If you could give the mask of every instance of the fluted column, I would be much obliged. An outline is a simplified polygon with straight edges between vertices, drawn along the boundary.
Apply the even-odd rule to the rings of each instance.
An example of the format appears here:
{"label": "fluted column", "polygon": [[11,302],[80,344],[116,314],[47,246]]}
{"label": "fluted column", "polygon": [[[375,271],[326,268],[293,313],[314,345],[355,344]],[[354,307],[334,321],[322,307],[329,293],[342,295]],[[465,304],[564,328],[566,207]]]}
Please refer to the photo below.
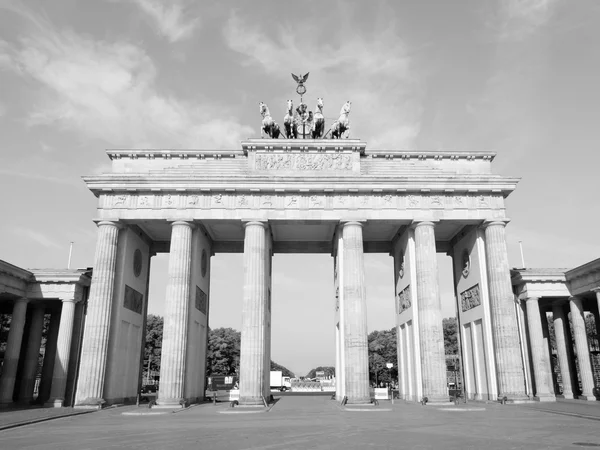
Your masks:
{"label": "fluted column", "polygon": [[415,253],[417,288],[417,297],[422,374],[423,396],[428,398],[429,402],[449,401],[449,396],[447,388],[446,371],[443,331],[440,292],[438,282],[438,273],[434,226],[433,222],[420,222],[415,225]]}
{"label": "fluted column", "polygon": [[499,396],[506,397],[510,400],[526,399],[524,374],[514,302],[514,296],[512,289],[505,234],[505,222],[496,221],[487,224],[485,228],[485,244],[492,328],[498,382]]}
{"label": "fluted column", "polygon": [[106,370],[107,355],[115,276],[115,269],[118,251],[118,240],[120,225],[115,222],[101,220],[98,224],[98,236],[95,253],[93,276],[89,296],[81,357],[80,368],[75,405],[77,407],[100,406],[103,401],[103,393]]}
{"label": "fluted column", "polygon": [[590,358],[582,301],[579,297],[570,297],[571,320],[573,328],[577,358],[582,389],[582,394],[577,398],[592,401],[597,400],[593,394],[594,382]]}
{"label": "fluted column", "polygon": [[[551,394],[549,382],[551,375],[547,370],[550,366],[548,349],[544,340],[539,303],[539,299],[531,297],[526,300],[527,314],[527,321],[529,332],[532,362],[533,364],[535,384],[535,396],[538,401],[555,401],[555,396]],[[544,319],[546,320],[545,314]]]}
{"label": "fluted column", "polygon": [[566,399],[574,399],[573,383],[577,378],[574,371],[572,353],[572,347],[569,343],[568,337],[569,329],[569,323],[565,314],[564,305],[555,303],[553,306],[553,318],[558,360],[560,368],[563,390],[562,397]]}
{"label": "fluted column", "polygon": [[172,228],[169,260],[167,289],[161,358],[160,381],[157,403],[159,406],[174,407],[179,406],[184,397],[185,387],[185,368],[188,328],[188,320],[190,296],[192,243],[192,233],[193,223],[185,221],[177,221],[172,223]]}
{"label": "fluted column", "polygon": [[76,304],[74,299],[64,299],[62,302],[62,309],[58,336],[57,341],[57,350],[55,356],[50,397],[45,406],[62,407],[65,399],[65,391],[68,373],[75,311]]}
{"label": "fluted column", "polygon": [[31,316],[31,322],[29,330],[29,335],[26,344],[27,345],[20,386],[18,400],[21,403],[28,403],[32,402],[36,376],[39,360],[39,356],[42,338],[44,315],[44,305],[36,305],[33,310]]}
{"label": "fluted column", "polygon": [[244,256],[244,283],[242,313],[242,321],[240,367],[240,405],[263,405],[262,397],[265,387],[265,364],[266,310],[268,306],[267,270],[268,266],[267,260],[270,256],[267,243],[267,223],[253,221],[245,223]]}
{"label": "fluted column", "polygon": [[344,319],[345,369],[345,378],[346,394],[349,404],[361,404],[370,402],[368,351],[368,343],[366,293],[364,267],[364,251],[363,247],[362,222],[347,222],[343,224],[342,234],[344,266],[342,277],[344,301],[343,315]]}
{"label": "fluted column", "polygon": [[52,311],[46,340],[42,370],[42,374],[36,402],[42,404],[46,402],[50,395],[52,380],[53,370],[56,352],[57,341],[60,323],[60,311]]}
{"label": "fluted column", "polygon": [[0,379],[0,407],[10,405],[13,401],[13,396],[20,353],[23,334],[26,318],[28,298],[21,298],[16,301],[13,307],[11,322],[7,342]]}

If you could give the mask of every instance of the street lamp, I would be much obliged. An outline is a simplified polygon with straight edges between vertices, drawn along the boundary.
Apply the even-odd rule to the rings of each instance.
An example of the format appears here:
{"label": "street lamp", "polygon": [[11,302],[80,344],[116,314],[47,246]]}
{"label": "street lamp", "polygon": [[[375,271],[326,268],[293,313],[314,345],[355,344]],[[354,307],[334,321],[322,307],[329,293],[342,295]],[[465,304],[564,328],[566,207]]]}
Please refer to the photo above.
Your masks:
{"label": "street lamp", "polygon": [[391,395],[392,405],[393,403],[394,397],[394,393],[392,380],[391,373],[391,368],[393,367],[393,363],[389,362],[385,364],[388,370],[389,376],[390,381],[389,386],[391,389]]}

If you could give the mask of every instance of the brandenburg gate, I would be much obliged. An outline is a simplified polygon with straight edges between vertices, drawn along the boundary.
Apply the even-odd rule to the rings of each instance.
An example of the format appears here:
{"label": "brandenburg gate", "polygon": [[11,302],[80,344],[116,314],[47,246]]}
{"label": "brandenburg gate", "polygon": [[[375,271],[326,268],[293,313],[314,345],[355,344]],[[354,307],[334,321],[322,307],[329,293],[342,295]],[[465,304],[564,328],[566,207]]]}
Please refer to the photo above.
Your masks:
{"label": "brandenburg gate", "polygon": [[81,408],[136,400],[139,387],[151,257],[158,252],[169,252],[169,257],[158,407],[174,407],[204,399],[208,316],[212,299],[210,295],[210,257],[219,252],[243,252],[244,270],[240,380],[240,405],[261,405],[269,395],[272,254],[277,253],[331,253],[335,296],[330,302],[335,328],[337,399],[357,404],[370,402],[368,359],[364,252],[379,252],[393,255],[400,392],[405,400],[448,401],[437,256],[438,251],[452,256],[467,392],[472,399],[526,399],[523,367],[505,239],[505,198],[515,189],[518,179],[492,174],[493,153],[469,152],[368,151],[366,143],[355,139],[263,139],[244,140],[240,149],[222,151],[188,150],[108,150],[113,168],[106,174],[83,178],[98,200],[98,237],[81,356],[75,404]]}

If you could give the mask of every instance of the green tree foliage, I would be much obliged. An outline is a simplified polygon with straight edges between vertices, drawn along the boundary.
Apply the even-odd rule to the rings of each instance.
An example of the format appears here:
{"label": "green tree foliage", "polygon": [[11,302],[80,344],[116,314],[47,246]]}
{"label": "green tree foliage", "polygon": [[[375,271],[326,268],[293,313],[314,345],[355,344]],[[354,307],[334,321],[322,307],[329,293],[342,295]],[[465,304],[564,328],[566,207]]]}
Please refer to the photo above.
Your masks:
{"label": "green tree foliage", "polygon": [[218,328],[209,330],[207,362],[207,375],[234,375],[239,372],[241,339],[241,333],[231,328]]}
{"label": "green tree foliage", "polygon": [[150,372],[160,372],[160,365],[162,344],[163,332],[163,317],[151,314],[147,315],[146,330],[146,335],[144,357],[144,375],[147,376],[148,367],[148,363],[150,363]]}
{"label": "green tree foliage", "polygon": [[[370,379],[372,383],[380,384],[381,383],[385,384],[390,383],[394,380],[397,380],[398,372],[397,351],[396,326],[389,330],[375,331],[371,332],[368,336],[369,362],[369,367]],[[389,370],[385,364],[392,363],[393,367]]]}
{"label": "green tree foliage", "polygon": [[309,371],[306,377],[312,379],[316,378],[316,372],[324,371],[326,377],[331,377],[335,376],[335,367],[327,366],[320,366],[318,367],[313,369]]}
{"label": "green tree foliage", "polygon": [[271,365],[270,370],[275,371],[282,371],[282,375],[288,377],[295,377],[294,373],[284,366],[281,365],[271,360]]}
{"label": "green tree foliage", "polygon": [[446,355],[458,355],[458,326],[456,317],[451,317],[443,319],[443,323],[444,345]]}

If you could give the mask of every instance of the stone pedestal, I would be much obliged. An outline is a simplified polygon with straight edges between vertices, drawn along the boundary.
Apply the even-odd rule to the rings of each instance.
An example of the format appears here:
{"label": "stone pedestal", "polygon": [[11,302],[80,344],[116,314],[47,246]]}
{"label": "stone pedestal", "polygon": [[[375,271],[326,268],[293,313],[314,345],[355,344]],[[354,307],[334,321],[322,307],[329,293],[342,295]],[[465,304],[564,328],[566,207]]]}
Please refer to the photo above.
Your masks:
{"label": "stone pedestal", "polygon": [[115,276],[115,268],[118,250],[118,238],[120,226],[116,222],[103,221],[98,223],[98,238],[96,247],[93,276],[90,289],[80,366],[75,407],[100,407],[103,402],[103,394],[111,316]]}
{"label": "stone pedestal", "polygon": [[569,322],[566,316],[563,304],[553,304],[553,318],[558,359],[560,368],[563,389],[562,398],[569,399],[574,399],[573,381],[577,379],[574,371],[573,362],[572,347],[569,341]]}
{"label": "stone pedestal", "polygon": [[240,369],[240,405],[258,406],[263,405],[263,397],[265,390],[266,371],[270,369],[265,362],[267,327],[265,320],[267,316],[269,288],[268,283],[268,263],[267,259],[271,257],[268,247],[267,236],[268,228],[266,223],[253,221],[245,223],[244,258],[244,282],[242,316]]}
{"label": "stone pedestal", "polygon": [[345,394],[348,399],[347,404],[363,404],[370,403],[368,353],[366,291],[365,283],[362,226],[361,222],[347,222],[342,224],[343,255],[344,261],[343,282],[344,308],[343,313],[345,342]]}
{"label": "stone pedestal", "polygon": [[0,379],[0,407],[7,406],[13,402],[13,396],[19,359],[24,328],[26,320],[27,306],[28,299],[22,298],[17,300],[14,304],[10,326]]}
{"label": "stone pedestal", "polygon": [[192,239],[192,233],[193,223],[184,221],[175,221],[172,226],[165,313],[162,350],[161,356],[160,382],[157,405],[161,407],[178,407],[184,402],[185,377],[185,368],[188,328],[188,320],[190,296]]}
{"label": "stone pedestal", "polygon": [[571,297],[570,301],[571,319],[579,369],[579,373],[582,387],[582,394],[578,396],[578,399],[593,401],[597,400],[593,394],[594,382],[591,365],[590,358],[582,301],[579,297]]}
{"label": "stone pedestal", "polygon": [[422,374],[423,397],[427,397],[428,402],[449,402],[449,396],[447,386],[441,303],[438,281],[438,273],[434,226],[433,222],[420,222],[415,225],[415,255],[417,286],[417,301]]}
{"label": "stone pedestal", "polygon": [[493,339],[495,354],[499,397],[505,397],[509,400],[523,400],[528,399],[525,390],[524,372],[515,309],[514,295],[512,290],[505,235],[505,223],[497,221],[486,224],[485,229],[485,245]]}
{"label": "stone pedestal", "polygon": [[52,381],[53,370],[54,366],[58,336],[60,324],[60,312],[54,310],[51,314],[48,332],[46,340],[42,370],[42,374],[36,403],[43,404],[49,399]]}
{"label": "stone pedestal", "polygon": [[59,331],[57,341],[57,349],[55,355],[55,362],[54,364],[50,397],[45,406],[62,407],[65,399],[65,389],[67,380],[73,331],[74,316],[76,303],[73,299],[62,300],[62,308]]}
{"label": "stone pedestal", "polygon": [[[555,396],[551,393],[550,384],[549,385],[551,374],[548,370],[550,366],[548,349],[544,339],[543,332],[542,319],[540,311],[538,298],[528,298],[526,302],[527,310],[527,320],[529,332],[531,353],[535,383],[535,399],[539,401],[555,401]],[[544,313],[543,320],[547,320]]]}
{"label": "stone pedestal", "polygon": [[27,345],[20,386],[18,400],[21,403],[27,404],[32,403],[35,384],[36,374],[39,362],[39,356],[42,338],[44,315],[44,306],[40,305],[36,305],[33,310],[31,316],[31,322],[29,330],[29,335],[27,339]]}

